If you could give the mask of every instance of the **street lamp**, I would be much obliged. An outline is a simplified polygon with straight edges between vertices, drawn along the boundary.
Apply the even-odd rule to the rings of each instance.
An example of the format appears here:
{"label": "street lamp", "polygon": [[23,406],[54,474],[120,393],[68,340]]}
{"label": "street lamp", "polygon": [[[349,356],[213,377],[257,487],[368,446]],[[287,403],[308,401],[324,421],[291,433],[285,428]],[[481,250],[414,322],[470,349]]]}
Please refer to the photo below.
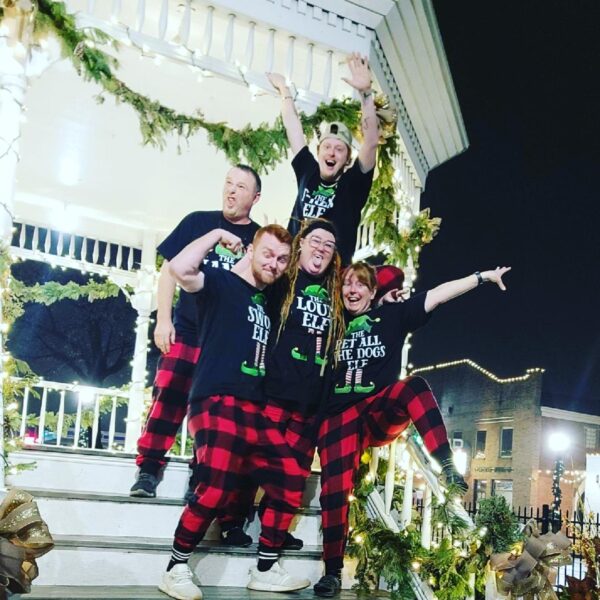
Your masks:
{"label": "street lamp", "polygon": [[548,444],[550,448],[556,455],[554,466],[552,486],[553,500],[551,510],[553,521],[560,519],[560,512],[562,493],[560,487],[560,479],[565,470],[563,458],[564,454],[570,446],[571,441],[566,433],[559,431],[555,431],[549,435]]}

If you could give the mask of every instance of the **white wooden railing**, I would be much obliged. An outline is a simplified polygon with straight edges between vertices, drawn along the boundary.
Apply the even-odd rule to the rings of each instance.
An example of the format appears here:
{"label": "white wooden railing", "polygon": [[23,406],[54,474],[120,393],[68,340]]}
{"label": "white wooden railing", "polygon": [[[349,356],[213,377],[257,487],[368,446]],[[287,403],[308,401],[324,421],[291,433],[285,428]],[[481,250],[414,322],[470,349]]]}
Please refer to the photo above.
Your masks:
{"label": "white wooden railing", "polygon": [[[9,408],[19,410],[21,416],[18,432],[18,436],[27,447],[48,446],[62,448],[78,448],[82,422],[87,411],[91,412],[91,447],[94,448],[96,439],[100,433],[103,449],[123,454],[130,394],[128,390],[88,386],[77,383],[69,384],[42,380],[24,387],[21,400]],[[187,416],[182,425],[179,449],[177,456],[188,458],[192,456],[185,451],[188,438]]]}

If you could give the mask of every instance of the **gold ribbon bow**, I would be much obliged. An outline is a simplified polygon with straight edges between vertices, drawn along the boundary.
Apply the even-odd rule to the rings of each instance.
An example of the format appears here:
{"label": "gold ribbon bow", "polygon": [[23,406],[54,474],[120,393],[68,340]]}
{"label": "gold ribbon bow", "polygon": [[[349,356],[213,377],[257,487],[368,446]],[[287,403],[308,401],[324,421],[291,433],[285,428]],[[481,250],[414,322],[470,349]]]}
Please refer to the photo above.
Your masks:
{"label": "gold ribbon bow", "polygon": [[54,543],[47,526],[41,517],[33,496],[21,490],[13,489],[8,494],[0,506],[0,598],[5,597],[6,588],[14,593],[29,593],[31,586],[31,581],[37,577],[38,569],[35,560],[53,548]]}
{"label": "gold ribbon bow", "polygon": [[516,598],[521,596],[526,600],[559,600],[552,586],[556,576],[556,567],[571,563],[570,551],[571,541],[562,532],[541,535],[534,521],[529,521],[525,528],[525,541],[523,551],[519,556],[508,553],[497,553],[492,555],[490,559],[490,565],[496,574],[496,585],[499,592],[511,598]]}

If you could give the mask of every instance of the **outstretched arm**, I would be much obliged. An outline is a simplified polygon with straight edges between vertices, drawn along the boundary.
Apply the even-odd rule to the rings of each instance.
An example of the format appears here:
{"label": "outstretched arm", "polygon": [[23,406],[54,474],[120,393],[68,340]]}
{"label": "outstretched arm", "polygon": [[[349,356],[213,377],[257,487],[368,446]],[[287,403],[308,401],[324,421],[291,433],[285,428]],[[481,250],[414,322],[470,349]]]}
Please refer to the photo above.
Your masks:
{"label": "outstretched arm", "polygon": [[375,166],[379,137],[378,123],[375,108],[373,91],[371,87],[372,83],[370,70],[367,58],[355,52],[348,56],[347,61],[352,77],[342,79],[359,93],[361,104],[361,124],[363,139],[358,155],[359,165],[363,173],[367,173]]}
{"label": "outstretched arm", "polygon": [[283,122],[290,147],[294,156],[306,145],[306,141],[299,116],[296,110],[293,96],[282,74],[276,73],[266,73],[267,77],[272,85],[278,92],[282,101],[281,113]]}
{"label": "outstretched arm", "polygon": [[502,280],[503,275],[512,269],[509,267],[498,267],[494,270],[482,271],[479,275],[473,274],[463,278],[444,283],[428,291],[426,296],[424,308],[426,312],[430,312],[438,306],[471,290],[480,285],[480,283],[489,281],[497,284],[502,291],[507,290]]}
{"label": "outstretched arm", "polygon": [[215,229],[190,243],[169,262],[169,273],[186,292],[193,293],[203,290],[205,277],[199,267],[212,248],[219,242],[226,248],[235,253],[241,249],[242,243],[240,238],[223,229]]}

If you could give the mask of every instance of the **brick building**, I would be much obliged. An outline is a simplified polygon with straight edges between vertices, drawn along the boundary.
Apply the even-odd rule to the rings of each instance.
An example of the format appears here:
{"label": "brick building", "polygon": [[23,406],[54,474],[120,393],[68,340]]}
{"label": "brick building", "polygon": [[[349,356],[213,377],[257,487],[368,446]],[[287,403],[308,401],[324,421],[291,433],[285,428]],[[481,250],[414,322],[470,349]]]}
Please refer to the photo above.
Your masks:
{"label": "brick building", "polygon": [[561,480],[562,509],[572,510],[583,491],[586,465],[586,453],[598,451],[600,442],[600,407],[584,412],[565,410],[551,406],[551,399],[545,402],[542,393],[543,369],[528,369],[523,375],[502,379],[467,359],[433,366],[413,369],[411,374],[419,374],[428,380],[440,404],[452,444],[466,462],[466,475],[470,488],[465,500],[474,501],[493,495],[503,495],[514,507],[527,506],[539,507],[552,502],[552,471],[558,456],[549,443],[551,433],[559,431],[567,435],[571,446],[562,455],[566,470]]}

